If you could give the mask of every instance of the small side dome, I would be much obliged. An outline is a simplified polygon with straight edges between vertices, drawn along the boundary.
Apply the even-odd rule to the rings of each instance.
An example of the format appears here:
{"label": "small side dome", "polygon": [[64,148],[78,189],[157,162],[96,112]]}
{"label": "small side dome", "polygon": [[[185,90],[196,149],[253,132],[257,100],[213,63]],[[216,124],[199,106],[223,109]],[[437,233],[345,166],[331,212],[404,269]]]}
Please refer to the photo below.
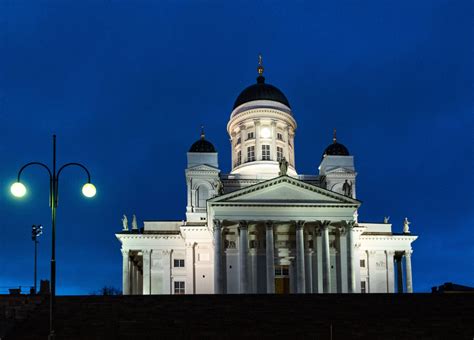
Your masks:
{"label": "small side dome", "polygon": [[201,137],[197,142],[193,143],[189,150],[189,152],[194,153],[213,153],[217,152],[213,144],[205,139],[205,135],[203,129],[201,132]]}
{"label": "small side dome", "polygon": [[337,142],[336,133],[336,129],[334,129],[333,142],[333,143],[326,148],[323,154],[322,158],[329,155],[334,156],[348,156],[350,155],[348,149],[342,144]]}

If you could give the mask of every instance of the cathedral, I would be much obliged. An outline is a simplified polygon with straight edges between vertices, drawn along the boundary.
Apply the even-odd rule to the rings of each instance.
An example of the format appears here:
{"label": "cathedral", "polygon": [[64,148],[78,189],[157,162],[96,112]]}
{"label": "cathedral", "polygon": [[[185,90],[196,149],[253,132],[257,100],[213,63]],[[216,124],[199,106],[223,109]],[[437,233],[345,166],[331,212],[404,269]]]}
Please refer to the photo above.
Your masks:
{"label": "cathedral", "polygon": [[374,293],[413,292],[411,263],[412,243],[417,237],[410,233],[409,222],[406,218],[399,232],[394,231],[387,217],[383,223],[360,222],[357,211],[361,204],[357,197],[357,185],[354,158],[346,147],[337,140],[335,130],[332,142],[321,154],[318,174],[301,174],[296,171],[294,144],[297,124],[288,99],[278,88],[266,82],[260,57],[256,83],[244,89],[235,100],[227,127],[231,143],[232,170],[227,174],[220,172],[217,150],[203,133],[187,152],[187,166],[185,176],[187,187],[186,221],[145,221],[143,228],[138,228],[135,217],[130,228],[124,215],[122,231],[116,234],[122,252],[123,294],[243,294],[262,293],[277,294],[300,293]]}

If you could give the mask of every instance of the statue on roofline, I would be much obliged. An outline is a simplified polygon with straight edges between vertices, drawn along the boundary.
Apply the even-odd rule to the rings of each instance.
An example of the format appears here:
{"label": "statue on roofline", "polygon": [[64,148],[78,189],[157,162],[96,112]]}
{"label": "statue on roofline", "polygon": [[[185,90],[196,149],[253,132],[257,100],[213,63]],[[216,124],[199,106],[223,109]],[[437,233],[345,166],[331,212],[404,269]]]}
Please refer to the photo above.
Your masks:
{"label": "statue on roofline", "polygon": [[136,216],[137,215],[133,214],[132,223],[132,230],[138,230],[138,228]]}
{"label": "statue on roofline", "polygon": [[409,226],[412,223],[407,219],[409,218],[405,217],[404,222],[403,229],[403,233],[408,234],[410,233]]}
{"label": "statue on roofline", "polygon": [[342,187],[344,195],[347,196],[352,197],[352,181],[349,181],[349,183],[346,179]]}
{"label": "statue on roofline", "polygon": [[288,166],[288,162],[284,157],[280,160],[279,164],[280,172],[279,171],[279,176],[286,176],[287,174]]}
{"label": "statue on roofline", "polygon": [[122,231],[126,231],[130,230],[128,228],[128,220],[126,215],[124,213],[123,216],[122,221],[123,227]]}
{"label": "statue on roofline", "polygon": [[217,196],[218,195],[223,195],[224,193],[224,187],[222,181],[219,179],[214,182],[214,188]]}

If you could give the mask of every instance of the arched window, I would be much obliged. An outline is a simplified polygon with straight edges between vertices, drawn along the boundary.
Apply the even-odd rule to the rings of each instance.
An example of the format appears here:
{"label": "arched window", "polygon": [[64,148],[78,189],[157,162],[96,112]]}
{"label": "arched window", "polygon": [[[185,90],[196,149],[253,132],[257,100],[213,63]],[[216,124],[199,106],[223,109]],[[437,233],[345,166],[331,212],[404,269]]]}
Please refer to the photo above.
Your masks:
{"label": "arched window", "polygon": [[206,202],[209,197],[209,191],[207,187],[203,185],[202,185],[197,188],[198,197],[198,207],[201,208],[206,208]]}

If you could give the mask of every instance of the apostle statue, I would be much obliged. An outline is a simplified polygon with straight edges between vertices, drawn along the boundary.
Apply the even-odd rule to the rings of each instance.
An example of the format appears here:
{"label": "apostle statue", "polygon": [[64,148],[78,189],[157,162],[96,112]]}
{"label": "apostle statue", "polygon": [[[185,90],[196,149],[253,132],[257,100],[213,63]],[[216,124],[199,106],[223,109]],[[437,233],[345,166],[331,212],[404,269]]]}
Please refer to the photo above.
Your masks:
{"label": "apostle statue", "polygon": [[390,219],[390,216],[385,216],[384,219],[384,224],[388,224]]}
{"label": "apostle statue", "polygon": [[348,182],[346,179],[342,187],[344,195],[347,196],[352,197],[352,182]]}
{"label": "apostle statue", "polygon": [[216,194],[217,195],[223,195],[224,193],[224,187],[222,181],[219,179],[214,182],[214,186]]}
{"label": "apostle statue", "polygon": [[410,233],[409,226],[412,223],[407,219],[409,218],[405,217],[404,222],[403,228],[403,232],[404,234],[408,234]]}
{"label": "apostle statue", "polygon": [[288,162],[284,157],[280,160],[279,164],[280,172],[279,171],[279,176],[286,176],[287,174],[288,166]]}
{"label": "apostle statue", "polygon": [[137,215],[133,214],[132,223],[132,230],[137,231],[138,229],[137,221],[136,216]]}
{"label": "apostle statue", "polygon": [[126,215],[124,213],[123,216],[122,221],[123,227],[122,231],[126,231],[130,230],[128,228],[128,220]]}

